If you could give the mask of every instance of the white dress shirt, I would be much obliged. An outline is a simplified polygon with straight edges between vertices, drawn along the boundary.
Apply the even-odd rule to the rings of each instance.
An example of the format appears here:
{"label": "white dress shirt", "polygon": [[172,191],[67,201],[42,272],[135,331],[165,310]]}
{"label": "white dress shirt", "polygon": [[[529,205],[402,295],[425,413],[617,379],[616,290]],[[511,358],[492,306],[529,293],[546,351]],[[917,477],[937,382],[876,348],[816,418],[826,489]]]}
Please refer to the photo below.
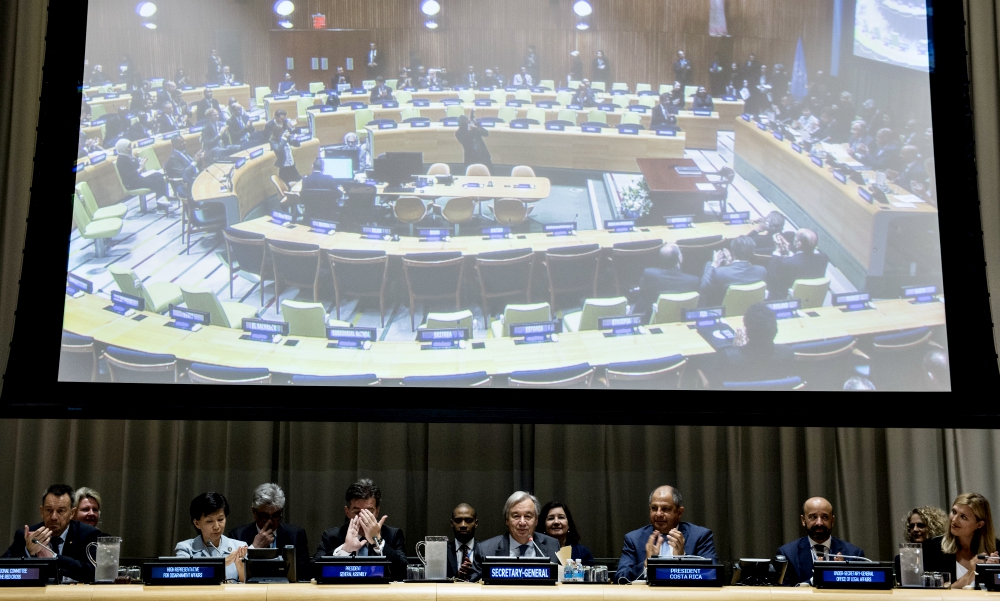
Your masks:
{"label": "white dress shirt", "polygon": [[809,539],[812,556],[814,562],[817,561],[817,555],[815,547],[817,545],[822,545],[825,549],[824,558],[829,555],[831,548],[831,544],[832,538],[828,538],[825,542],[819,542],[815,540],[810,537]]}
{"label": "white dress shirt", "polygon": [[460,549],[463,544],[468,546],[469,550],[467,557],[472,561],[474,561],[474,554],[473,550],[475,545],[475,539],[473,538],[466,543],[462,543],[457,539],[455,539],[455,553],[457,561],[456,565],[460,567],[462,564],[466,555],[464,555]]}
{"label": "white dress shirt", "polygon": [[[520,557],[519,547],[522,546],[508,533],[509,545],[509,557]],[[523,556],[526,557],[537,557],[535,547],[530,541],[527,544],[527,549]]]}

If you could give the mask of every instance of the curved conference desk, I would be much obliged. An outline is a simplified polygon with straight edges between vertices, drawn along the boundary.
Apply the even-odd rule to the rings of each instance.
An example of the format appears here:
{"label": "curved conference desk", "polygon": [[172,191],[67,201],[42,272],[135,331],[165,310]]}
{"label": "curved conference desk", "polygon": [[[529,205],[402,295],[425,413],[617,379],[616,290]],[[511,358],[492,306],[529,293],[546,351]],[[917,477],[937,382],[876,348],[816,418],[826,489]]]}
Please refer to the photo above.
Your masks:
{"label": "curved conference desk", "polygon": [[[107,112],[114,112],[113,108],[121,105],[130,106],[132,96],[125,91],[119,83],[117,90],[107,94],[99,92],[101,88],[87,88],[83,91],[87,96],[86,103],[92,107],[103,105]],[[211,86],[213,93],[213,98],[224,104],[230,98],[234,98],[246,109],[250,110],[251,91],[249,85],[236,85],[232,86]],[[190,104],[202,99],[207,85],[197,87],[186,87],[181,90],[181,96],[184,102]]]}

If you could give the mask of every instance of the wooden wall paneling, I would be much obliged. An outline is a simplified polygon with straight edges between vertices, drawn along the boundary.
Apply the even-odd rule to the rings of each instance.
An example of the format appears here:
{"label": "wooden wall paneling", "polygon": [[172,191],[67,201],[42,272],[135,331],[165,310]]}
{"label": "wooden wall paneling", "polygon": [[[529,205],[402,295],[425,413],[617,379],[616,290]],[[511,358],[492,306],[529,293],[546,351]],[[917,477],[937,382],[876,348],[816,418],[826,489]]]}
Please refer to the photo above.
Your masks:
{"label": "wooden wall paneling", "polygon": [[[299,91],[306,91],[310,82],[321,82],[329,86],[338,66],[345,66],[347,57],[354,58],[356,69],[351,73],[354,85],[360,85],[365,69],[358,70],[358,65],[363,65],[371,33],[364,30],[324,31],[294,31],[272,30],[267,34],[271,41],[271,50],[270,65],[272,76],[268,86],[276,91],[278,82],[282,81],[285,72],[289,72]],[[321,59],[319,69],[312,69],[311,58],[327,58],[329,62],[329,69],[323,72]],[[294,70],[286,71],[286,61],[288,57],[294,58]]]}

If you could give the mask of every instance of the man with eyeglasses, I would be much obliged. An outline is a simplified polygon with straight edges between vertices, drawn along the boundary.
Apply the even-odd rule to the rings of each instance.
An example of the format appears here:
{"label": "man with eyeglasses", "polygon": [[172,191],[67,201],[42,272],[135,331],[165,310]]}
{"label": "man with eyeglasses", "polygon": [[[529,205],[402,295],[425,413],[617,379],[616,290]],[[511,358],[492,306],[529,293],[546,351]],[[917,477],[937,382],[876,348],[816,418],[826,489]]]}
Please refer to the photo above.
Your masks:
{"label": "man with eyeglasses", "polygon": [[296,551],[296,575],[298,579],[306,581],[310,580],[309,563],[310,556],[306,533],[302,528],[289,524],[282,523],[285,500],[285,493],[276,483],[265,483],[255,488],[251,509],[255,522],[230,530],[229,538],[246,542],[250,547],[259,549],[270,548],[280,549],[290,545],[294,546]]}
{"label": "man with eyeglasses", "polygon": [[833,560],[844,560],[856,557],[865,557],[862,549],[845,541],[835,538],[831,535],[835,520],[832,504],[823,497],[812,497],[804,503],[803,512],[800,518],[802,526],[807,530],[808,535],[778,548],[777,554],[787,558],[788,564],[783,584],[789,586],[794,586],[811,581],[814,561]]}
{"label": "man with eyeglasses", "polygon": [[481,556],[480,545],[475,539],[475,535],[478,524],[477,512],[470,504],[462,503],[454,508],[450,524],[454,534],[454,540],[449,543],[448,554],[447,577],[474,582],[479,579],[480,574],[475,567],[475,559]]}

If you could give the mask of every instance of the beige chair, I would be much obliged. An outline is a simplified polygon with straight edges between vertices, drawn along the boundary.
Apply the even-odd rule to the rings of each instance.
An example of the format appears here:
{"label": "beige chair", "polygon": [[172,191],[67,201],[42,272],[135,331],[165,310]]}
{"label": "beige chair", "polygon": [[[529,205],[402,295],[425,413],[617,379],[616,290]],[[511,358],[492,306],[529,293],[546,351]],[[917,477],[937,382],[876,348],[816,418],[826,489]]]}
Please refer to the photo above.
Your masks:
{"label": "beige chair", "polygon": [[323,304],[283,300],[281,304],[281,313],[283,318],[289,325],[289,335],[320,338],[326,338],[326,326],[349,328],[353,325],[346,321],[328,320]]}
{"label": "beige chair", "polygon": [[503,120],[506,124],[517,118],[517,110],[515,107],[501,106],[498,111],[498,119]]}
{"label": "beige chair", "polygon": [[397,90],[398,83],[398,79],[390,79],[385,81],[386,86],[395,91]]}
{"label": "beige chair", "polygon": [[473,314],[471,310],[464,310],[450,313],[436,313],[432,312],[427,314],[425,324],[418,326],[418,330],[431,329],[460,329],[464,328],[469,330],[470,338],[472,337],[473,327]]}
{"label": "beige chair", "polygon": [[471,221],[474,215],[476,203],[472,198],[466,197],[455,197],[447,200],[445,204],[441,209],[441,214],[444,219],[450,223],[455,225],[455,234],[459,236],[459,231],[460,225]]}
{"label": "beige chair", "polygon": [[607,125],[607,115],[604,111],[596,110],[590,110],[587,115],[587,121],[593,123],[601,123]]}
{"label": "beige chair", "polygon": [[526,117],[528,119],[537,121],[540,124],[544,124],[547,119],[547,114],[545,109],[535,107],[527,110]]}
{"label": "beige chair", "polygon": [[568,80],[568,84],[567,87],[574,91],[578,89],[581,82],[578,80]]}
{"label": "beige chair", "polygon": [[420,108],[410,107],[406,107],[401,109],[401,119],[404,123],[407,119],[416,118],[421,118],[421,113]]}
{"label": "beige chair", "polygon": [[496,221],[501,224],[510,226],[524,223],[531,212],[531,207],[520,199],[514,198],[499,198],[494,203],[493,211]]}
{"label": "beige chair", "polygon": [[310,82],[309,85],[309,92],[315,94],[320,92],[325,89],[325,84],[321,82]]}
{"label": "beige chair", "polygon": [[536,177],[535,173],[532,167],[525,165],[520,165],[513,167],[511,177]]}
{"label": "beige chair", "polygon": [[618,389],[653,389],[662,390],[679,388],[687,360],[680,355],[647,361],[626,362],[608,365],[605,374],[604,383],[607,388]]}
{"label": "beige chair", "polygon": [[446,108],[446,117],[460,117],[466,115],[465,108],[461,105],[452,105],[447,107]]}
{"label": "beige chair", "polygon": [[257,107],[264,107],[264,97],[268,95],[273,91],[268,87],[254,87],[254,97]]}
{"label": "beige chair", "polygon": [[596,92],[606,92],[606,86],[605,82],[596,81],[591,83],[591,88]]}
{"label": "beige chair", "polygon": [[472,104],[476,101],[476,96],[475,91],[471,90],[462,90],[457,93],[458,98],[462,101],[463,104]]}
{"label": "beige chair", "polygon": [[673,88],[672,84],[661,84],[658,91],[660,95],[671,92]]}
{"label": "beige chair", "polygon": [[81,198],[88,213],[92,219],[97,220],[109,218],[118,218],[123,219],[127,213],[128,209],[125,203],[120,203],[111,205],[104,207],[98,207],[96,200],[88,183],[86,181],[77,183],[75,188],[78,196]]}
{"label": "beige chair", "polygon": [[424,219],[428,214],[430,205],[420,198],[413,196],[401,196],[394,202],[393,211],[396,218],[401,222],[409,225],[409,232],[412,237],[414,229],[414,224]]}
{"label": "beige chair", "polygon": [[641,106],[648,108],[655,108],[658,102],[656,98],[652,96],[644,96],[639,98],[638,103]]}
{"label": "beige chair", "polygon": [[107,240],[121,233],[123,226],[123,220],[119,218],[92,219],[86,209],[83,200],[73,194],[73,219],[83,239],[94,240],[95,246],[95,257],[104,258],[107,254]]}
{"label": "beige chair", "polygon": [[577,125],[578,122],[578,113],[576,110],[568,109],[560,109],[557,115],[557,119],[561,121],[567,121]]}
{"label": "beige chair", "polygon": [[139,149],[137,149],[135,153],[136,158],[145,158],[146,162],[144,167],[145,171],[162,171],[162,166],[152,146]]}
{"label": "beige chair", "polygon": [[[505,105],[507,101],[507,92],[503,90],[496,90],[490,93],[490,97],[493,101],[501,106]],[[519,90],[515,95],[515,99],[522,100],[523,98],[518,97],[518,94],[523,91]],[[531,102],[530,92],[529,91],[527,102]]]}
{"label": "beige chair", "polygon": [[646,91],[651,91],[652,89],[651,84],[645,83],[638,83],[636,86],[636,94]]}
{"label": "beige chair", "polygon": [[412,100],[412,93],[408,91],[399,91],[394,94],[394,98],[399,105],[409,104]]}
{"label": "beige chair", "polygon": [[485,165],[476,163],[477,164],[471,164],[467,167],[465,176],[490,177],[491,175],[489,168]]}
{"label": "beige chair", "polygon": [[652,307],[650,325],[681,322],[685,311],[696,309],[701,295],[697,292],[691,292],[680,294],[661,294],[656,302]]}
{"label": "beige chair", "polygon": [[[572,101],[575,93],[566,91],[568,92],[558,92],[556,98],[557,103],[562,106],[567,106],[572,103]],[[576,90],[575,86],[573,89]]]}
{"label": "beige chair", "polygon": [[550,90],[554,90],[556,86],[555,85],[555,81],[550,79],[543,79],[539,81],[539,86],[543,88],[547,88]]}
{"label": "beige chair", "polygon": [[620,91],[629,92],[629,85],[626,83],[620,82],[612,83],[611,91]]}
{"label": "beige chair", "polygon": [[520,305],[514,304],[506,306],[502,317],[490,323],[490,332],[494,338],[510,337],[510,326],[526,323],[532,323],[547,322],[551,320],[551,314],[550,303],[541,303]]}
{"label": "beige chair", "polygon": [[566,314],[563,318],[564,331],[571,332],[589,331],[598,329],[599,319],[609,317],[621,316],[627,314],[627,300],[624,296],[615,298],[587,299],[581,311]]}
{"label": "beige chair", "polygon": [[631,112],[627,112],[622,115],[620,123],[624,125],[641,125],[642,123],[641,115],[637,113]]}
{"label": "beige chair", "polygon": [[438,175],[442,175],[446,176],[451,174],[450,166],[445,163],[434,163],[428,170],[427,175],[430,176]]}
{"label": "beige chair", "polygon": [[367,136],[367,124],[375,119],[374,112],[370,109],[367,108],[363,109],[358,109],[354,111],[356,132],[358,136]]}
{"label": "beige chair", "polygon": [[242,329],[242,322],[243,318],[252,319],[258,317],[259,309],[237,302],[220,302],[213,291],[197,287],[181,286],[184,303],[188,308],[210,314],[210,321],[211,325],[236,329]]}
{"label": "beige chair", "polygon": [[515,99],[523,102],[532,103],[533,99],[531,91],[526,89],[522,89],[515,92]]}
{"label": "beige chair", "polygon": [[723,305],[725,308],[725,316],[730,317],[744,315],[746,311],[751,305],[764,302],[766,293],[766,283],[762,281],[750,284],[742,285],[733,284],[729,286],[723,301]]}
{"label": "beige chair", "polygon": [[830,282],[828,277],[813,279],[800,279],[795,281],[791,290],[790,289],[791,298],[801,300],[801,309],[806,309],[822,307],[824,303],[829,290]]}
{"label": "beige chair", "polygon": [[180,305],[183,301],[183,296],[180,287],[170,282],[157,282],[145,285],[132,269],[118,265],[113,265],[108,268],[120,290],[126,294],[144,299],[146,311],[162,314],[169,310],[170,305]]}
{"label": "beige chair", "polygon": [[611,103],[620,108],[625,109],[630,105],[630,101],[628,97],[620,95],[616,96],[612,96]]}

